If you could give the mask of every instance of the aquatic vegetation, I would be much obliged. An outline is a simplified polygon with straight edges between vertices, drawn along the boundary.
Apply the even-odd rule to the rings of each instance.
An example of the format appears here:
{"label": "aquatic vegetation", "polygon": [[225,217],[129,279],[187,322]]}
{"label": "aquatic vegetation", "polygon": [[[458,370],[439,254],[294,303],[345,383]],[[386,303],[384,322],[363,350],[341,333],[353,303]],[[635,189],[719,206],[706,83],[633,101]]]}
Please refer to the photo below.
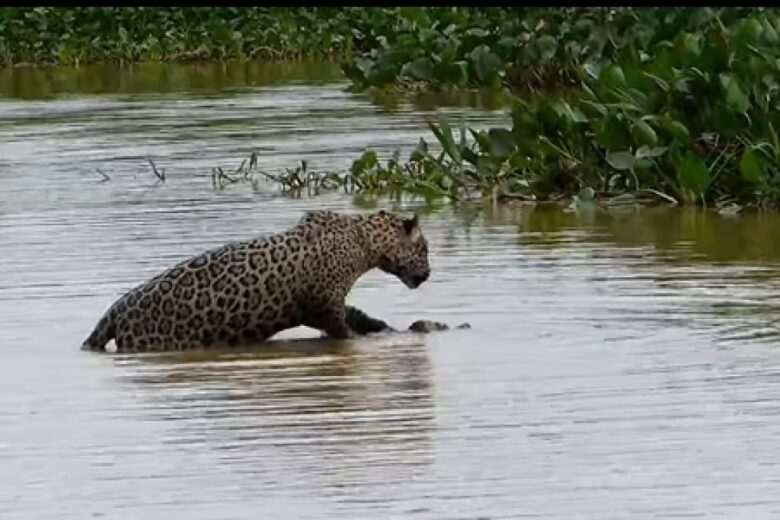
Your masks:
{"label": "aquatic vegetation", "polygon": [[404,8],[399,10],[400,22],[391,40],[362,52],[343,64],[344,71],[357,88],[424,85],[430,88],[463,87],[500,88],[504,86],[512,88],[556,87],[562,84],[576,84],[586,76],[588,67],[622,59],[624,55],[647,50],[673,38],[680,31],[697,32],[748,14],[756,10],[743,8],[664,8],[547,7],[517,8]]}
{"label": "aquatic vegetation", "polygon": [[291,7],[287,8],[183,7],[4,7],[0,9],[0,58],[5,64],[32,63],[81,64],[97,62],[126,62],[202,59],[260,58],[273,60],[346,55],[354,51],[375,46],[384,31],[393,31],[397,9],[365,8]]}
{"label": "aquatic vegetation", "polygon": [[259,167],[259,156],[256,152],[252,152],[249,158],[242,161],[238,167],[231,173],[225,173],[224,169],[219,166],[213,168],[211,178],[213,187],[220,190],[231,184],[250,183],[256,190],[262,181],[270,182],[280,186],[282,191],[298,193],[304,190],[311,194],[324,190],[332,190],[342,188],[346,190],[350,189],[349,178],[336,172],[322,172],[309,170],[307,161],[303,160],[294,168],[286,168],[283,172],[277,173],[268,172]]}
{"label": "aquatic vegetation", "polygon": [[[576,194],[586,187],[603,197],[627,193],[651,193],[677,203],[780,205],[780,142],[778,138],[780,99],[780,14],[776,10],[688,8],[662,9],[640,8],[578,10],[581,16],[571,17],[575,9],[528,10],[533,16],[490,25],[489,19],[475,16],[474,27],[445,28],[426,18],[391,47],[344,67],[357,87],[403,84],[409,78],[436,88],[444,84],[473,85],[485,87],[538,85],[553,78],[558,84],[571,83],[565,94],[516,97],[512,111],[513,127],[461,133],[457,141],[444,120],[430,128],[445,153],[442,161],[432,162],[440,173],[428,175],[446,195],[456,197],[475,184],[484,195],[544,199]],[[519,24],[524,31],[532,25],[539,30],[523,32],[524,50],[515,49],[510,60],[500,54],[502,35],[508,24]],[[438,67],[458,62],[465,73],[454,82]],[[415,45],[430,55],[434,67],[421,64]],[[442,37],[453,44],[446,60],[436,58],[443,48]],[[522,79],[512,79],[512,67],[519,65],[525,72]],[[481,37],[467,45],[459,37],[471,34]],[[463,51],[481,60],[463,64]],[[411,36],[436,42],[428,47]],[[373,73],[379,66],[388,72],[384,76]],[[389,61],[398,66],[391,75]],[[419,182],[411,176],[410,186]]]}
{"label": "aquatic vegetation", "polygon": [[220,166],[212,169],[212,187],[220,190],[232,184],[249,183],[257,190],[263,182],[269,182],[279,187],[283,193],[298,194],[304,191],[308,194],[316,194],[323,191],[341,190],[347,193],[407,192],[416,191],[426,195],[459,197],[459,191],[448,192],[441,187],[441,179],[448,176],[445,172],[447,167],[441,154],[437,158],[426,152],[414,151],[407,162],[403,163],[400,159],[400,152],[396,151],[385,163],[380,162],[375,151],[368,151],[354,161],[348,172],[320,171],[310,169],[307,161],[303,160],[294,168],[286,168],[280,172],[269,172],[259,167],[259,156],[255,151],[229,174]]}

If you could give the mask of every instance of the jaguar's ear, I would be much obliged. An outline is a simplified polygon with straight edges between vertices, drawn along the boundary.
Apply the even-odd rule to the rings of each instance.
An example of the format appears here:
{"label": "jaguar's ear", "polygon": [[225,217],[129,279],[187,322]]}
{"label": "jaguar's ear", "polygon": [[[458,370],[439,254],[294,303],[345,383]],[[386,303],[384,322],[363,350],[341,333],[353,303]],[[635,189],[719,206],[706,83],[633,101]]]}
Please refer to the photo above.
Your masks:
{"label": "jaguar's ear", "polygon": [[403,223],[404,229],[407,235],[411,236],[419,231],[419,221],[418,216],[415,212],[411,218],[407,218],[403,219]]}

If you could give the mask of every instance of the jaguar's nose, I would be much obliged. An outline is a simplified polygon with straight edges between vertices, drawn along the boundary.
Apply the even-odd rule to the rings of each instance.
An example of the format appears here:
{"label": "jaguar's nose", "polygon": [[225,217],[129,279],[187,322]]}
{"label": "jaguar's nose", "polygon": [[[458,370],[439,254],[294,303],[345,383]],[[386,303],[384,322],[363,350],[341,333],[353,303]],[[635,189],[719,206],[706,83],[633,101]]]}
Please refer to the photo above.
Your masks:
{"label": "jaguar's nose", "polygon": [[428,279],[430,275],[430,270],[426,270],[426,271],[419,275],[413,276],[413,280],[415,287],[418,287]]}

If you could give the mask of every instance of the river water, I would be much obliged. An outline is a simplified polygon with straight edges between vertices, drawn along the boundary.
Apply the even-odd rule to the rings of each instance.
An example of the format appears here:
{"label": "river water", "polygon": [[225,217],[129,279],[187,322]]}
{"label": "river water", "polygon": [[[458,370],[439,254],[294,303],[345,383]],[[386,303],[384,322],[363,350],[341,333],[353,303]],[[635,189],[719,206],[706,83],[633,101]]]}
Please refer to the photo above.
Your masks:
{"label": "river water", "polygon": [[[119,357],[81,352],[78,347],[103,311],[120,293],[180,259],[222,242],[286,228],[312,207],[364,212],[378,202],[334,193],[311,198],[281,196],[273,186],[234,185],[220,191],[211,187],[211,167],[236,166],[255,149],[267,169],[291,166],[304,157],[315,168],[343,168],[366,148],[409,150],[426,131],[425,118],[437,112],[427,100],[383,102],[348,93],[333,66],[313,64],[295,67],[203,66],[26,70],[0,72],[0,423],[0,515],[1,519],[314,518],[780,518],[780,278],[778,215],[723,216],[693,211],[653,209],[574,213],[555,208],[425,205],[411,198],[378,203],[389,209],[418,209],[431,248],[431,281],[413,292],[388,275],[370,272],[354,288],[349,301],[401,328],[420,317],[473,327],[436,333],[383,335],[346,342],[320,341],[310,329],[290,330],[257,351]],[[464,115],[476,127],[503,122],[507,116],[492,107],[447,107],[439,111]],[[166,170],[167,183],[156,182],[145,157]],[[112,179],[103,183],[98,168]]]}

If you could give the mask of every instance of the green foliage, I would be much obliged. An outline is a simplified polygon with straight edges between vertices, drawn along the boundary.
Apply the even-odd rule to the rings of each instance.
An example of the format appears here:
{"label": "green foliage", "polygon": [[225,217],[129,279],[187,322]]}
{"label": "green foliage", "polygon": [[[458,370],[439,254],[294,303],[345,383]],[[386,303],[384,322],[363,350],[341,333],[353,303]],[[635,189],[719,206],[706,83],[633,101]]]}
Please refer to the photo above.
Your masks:
{"label": "green foliage", "polygon": [[[743,204],[777,205],[780,188],[780,144],[776,130],[780,125],[780,12],[772,9],[719,8],[665,8],[581,9],[539,8],[504,10],[504,16],[490,18],[486,9],[462,14],[466,23],[454,27],[427,16],[425,30],[412,24],[388,47],[356,60],[364,74],[352,79],[361,86],[385,86],[391,82],[424,81],[433,88],[450,83],[441,64],[465,63],[465,73],[456,84],[494,88],[499,77],[503,86],[524,87],[551,81],[570,84],[565,96],[548,94],[517,99],[512,112],[513,127],[470,133],[474,140],[455,147],[445,121],[431,129],[446,154],[445,171],[453,176],[450,187],[476,186],[485,194],[547,198],[593,188],[601,195],[648,191],[682,203],[717,203],[727,201]],[[426,58],[425,74],[412,75],[407,63]],[[381,78],[373,74],[379,65],[384,66]],[[421,15],[430,12],[421,8],[413,11]]]}
{"label": "green foliage", "polygon": [[[417,7],[401,9],[397,31],[384,40],[384,45],[369,48],[343,65],[344,71],[357,88],[376,87],[422,82],[436,88],[441,86],[495,88],[503,86],[521,88],[579,83],[607,62],[635,62],[643,59],[643,54],[667,46],[680,31],[700,32],[748,14],[753,10],[744,8],[595,8],[569,7],[441,8]],[[739,38],[747,44],[757,37],[777,38],[776,28],[752,23],[740,29]],[[667,50],[670,54],[685,53],[689,60],[696,60],[698,40],[683,39]],[[625,80],[619,69],[610,69],[605,80],[613,85]],[[736,91],[734,101],[740,101]]]}
{"label": "green foliage", "polygon": [[95,62],[128,62],[185,59],[221,59],[261,57],[267,59],[287,59],[343,55],[376,47],[392,31],[400,15],[398,9],[360,8],[293,7],[288,8],[190,7],[2,7],[0,11],[0,57],[7,64],[24,62],[37,63],[81,64]]}

